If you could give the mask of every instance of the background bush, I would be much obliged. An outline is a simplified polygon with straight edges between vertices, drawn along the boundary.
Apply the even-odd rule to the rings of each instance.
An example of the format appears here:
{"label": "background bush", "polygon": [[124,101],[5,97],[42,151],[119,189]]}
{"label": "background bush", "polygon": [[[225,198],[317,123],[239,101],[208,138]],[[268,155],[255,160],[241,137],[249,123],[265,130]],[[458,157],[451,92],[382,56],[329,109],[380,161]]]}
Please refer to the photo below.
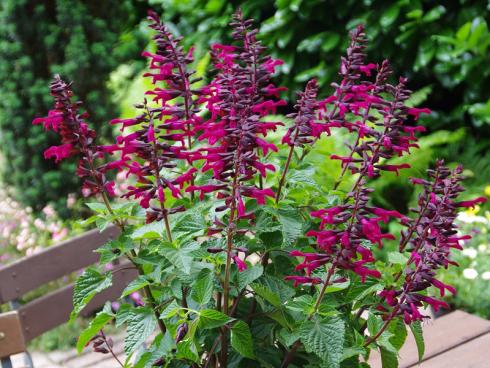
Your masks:
{"label": "background bush", "polygon": [[[138,39],[132,29],[142,16],[137,3],[126,0],[83,1],[71,0],[3,0],[0,6],[0,131],[0,142],[3,161],[3,180],[14,188],[19,200],[39,211],[48,201],[63,202],[59,207],[63,209],[67,193],[78,192],[78,180],[69,164],[56,165],[42,157],[43,147],[49,146],[51,137],[43,134],[41,126],[32,126],[32,117],[45,115],[52,101],[47,92],[53,73],[59,73],[71,80],[75,80],[80,99],[85,100],[93,123],[98,124],[115,115],[117,109],[108,96],[106,84],[110,73],[120,62],[136,58],[139,53]],[[106,128],[105,135],[109,133]]]}

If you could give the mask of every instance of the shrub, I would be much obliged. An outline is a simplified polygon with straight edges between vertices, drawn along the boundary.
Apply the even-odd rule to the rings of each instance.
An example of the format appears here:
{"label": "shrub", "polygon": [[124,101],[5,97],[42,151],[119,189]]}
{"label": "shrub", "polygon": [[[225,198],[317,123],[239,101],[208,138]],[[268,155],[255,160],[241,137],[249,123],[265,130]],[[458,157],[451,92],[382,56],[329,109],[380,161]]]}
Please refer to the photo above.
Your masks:
{"label": "shrub", "polygon": [[[84,191],[103,200],[87,205],[96,213],[90,220],[102,229],[112,222],[121,228],[122,236],[100,248],[100,267],[87,269],[77,282],[74,292],[73,319],[98,291],[111,286],[112,271],[103,271],[103,266],[124,255],[140,275],[127,286],[122,296],[144,289],[145,297],[137,307],[123,302],[115,313],[108,304],[80,336],[78,350],[91,342],[96,352],[111,353],[112,348],[101,328],[115,319],[117,325],[126,325],[125,353],[136,356],[135,366],[210,367],[288,366],[317,367],[364,366],[370,351],[376,348],[393,367],[410,325],[421,347],[421,321],[427,318],[420,309],[427,304],[437,310],[448,306],[444,301],[426,294],[429,287],[435,287],[441,296],[456,290],[436,279],[436,271],[453,263],[448,255],[466,236],[458,236],[454,222],[458,208],[484,202],[483,198],[460,202],[462,167],[450,170],[439,160],[424,178],[411,178],[412,183],[421,188],[417,206],[410,216],[371,205],[370,180],[385,174],[392,175],[410,166],[405,163],[386,163],[393,156],[404,157],[417,147],[416,133],[425,129],[414,123],[427,110],[406,105],[411,94],[405,77],[392,84],[390,63],[370,64],[365,59],[366,36],[362,26],[355,27],[331,97],[318,99],[318,82],[312,79],[298,95],[295,112],[282,121],[269,116],[286,103],[280,97],[285,88],[273,84],[275,68],[283,62],[270,57],[258,38],[252,22],[237,11],[231,21],[233,44],[213,44],[211,51],[213,66],[211,82],[203,86],[194,75],[192,50],[186,51],[154,12],[149,14],[150,27],[155,31],[156,54],[145,52],[154,89],[147,92],[135,118],[111,120],[122,132],[114,145],[96,145],[96,133],[88,125],[78,103],[73,102],[71,86],[56,76],[50,87],[56,106],[47,116],[33,121],[59,133],[62,145],[47,148],[44,155],[59,161],[79,155],[77,174],[84,180]],[[110,204],[114,184],[106,175],[111,169],[127,173],[129,184],[122,197],[129,201]],[[325,157],[323,145],[336,137],[336,131],[346,131],[350,139],[344,150]],[[376,262],[373,251],[387,239],[399,241],[398,251],[390,254],[388,263]],[[391,220],[405,227],[398,238],[384,229]],[[142,353],[135,352],[157,329],[157,335]],[[336,169],[325,172],[324,161],[334,165]],[[319,165],[311,158],[323,154]]]}
{"label": "shrub", "polygon": [[[2,180],[12,188],[15,199],[38,212],[51,201],[65,218],[68,212],[63,202],[68,194],[76,191],[80,183],[73,174],[73,165],[67,162],[59,166],[42,159],[40,148],[54,142],[54,136],[42,134],[40,127],[30,125],[33,116],[39,114],[50,106],[46,86],[53,73],[61,73],[72,78],[77,77],[77,96],[84,100],[96,126],[101,127],[101,136],[110,137],[110,129],[101,124],[105,117],[113,115],[117,111],[105,86],[109,74],[119,62],[132,58],[139,46],[136,38],[130,33],[124,33],[138,18],[135,7],[128,1],[92,1],[76,2],[64,0],[4,0],[0,9],[1,46],[0,51],[0,96],[0,142],[2,146]],[[124,47],[116,47],[122,35],[125,40]]]}

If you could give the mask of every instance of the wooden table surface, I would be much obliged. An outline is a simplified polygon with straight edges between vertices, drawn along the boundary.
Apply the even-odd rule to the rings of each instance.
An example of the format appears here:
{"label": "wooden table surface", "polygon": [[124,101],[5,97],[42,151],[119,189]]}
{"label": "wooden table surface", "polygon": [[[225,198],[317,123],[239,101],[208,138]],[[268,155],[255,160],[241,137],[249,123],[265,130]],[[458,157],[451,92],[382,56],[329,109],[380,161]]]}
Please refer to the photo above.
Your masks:
{"label": "wooden table surface", "polygon": [[[455,311],[442,317],[424,323],[423,330],[425,345],[425,354],[422,362],[418,363],[418,354],[414,338],[409,331],[406,343],[399,352],[399,368],[417,367],[426,368],[490,368],[490,321],[469,314],[461,311]],[[382,368],[380,355],[372,353],[369,363],[372,368]]]}

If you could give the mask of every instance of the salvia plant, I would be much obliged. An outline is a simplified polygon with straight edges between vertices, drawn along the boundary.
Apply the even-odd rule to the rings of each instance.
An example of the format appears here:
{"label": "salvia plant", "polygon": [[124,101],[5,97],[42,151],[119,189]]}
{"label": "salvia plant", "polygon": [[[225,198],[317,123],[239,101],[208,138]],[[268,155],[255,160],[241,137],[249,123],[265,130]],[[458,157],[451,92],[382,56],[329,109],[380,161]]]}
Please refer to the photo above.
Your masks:
{"label": "salvia plant", "polygon": [[[100,265],[85,270],[75,286],[73,319],[95,294],[111,286],[114,262],[126,262],[140,274],[122,293],[119,303],[107,304],[80,336],[78,350],[90,345],[99,353],[113,353],[112,342],[102,330],[111,321],[127,328],[124,347],[127,358],[120,366],[149,367],[367,367],[372,350],[380,351],[384,367],[397,367],[397,355],[411,327],[422,357],[424,351],[421,324],[427,317],[427,305],[436,311],[449,306],[440,298],[456,290],[437,279],[437,270],[452,265],[451,250],[460,248],[467,236],[459,233],[454,223],[459,207],[471,207],[485,199],[461,201],[462,167],[451,169],[438,160],[424,178],[411,178],[411,184],[421,189],[417,202],[408,215],[372,204],[372,182],[383,175],[395,175],[409,166],[400,160],[418,147],[416,134],[425,130],[415,122],[429,109],[412,107],[406,78],[393,79],[389,62],[367,63],[365,52],[367,38],[361,25],[352,31],[346,54],[340,61],[339,80],[332,84],[334,94],[320,99],[320,85],[312,79],[299,94],[292,114],[279,118],[276,111],[287,103],[280,98],[285,88],[274,85],[274,72],[281,61],[273,59],[259,40],[254,25],[237,10],[231,22],[233,44],[215,44],[210,49],[212,65],[205,84],[193,68],[192,49],[187,51],[153,11],[148,14],[156,51],[142,53],[149,61],[148,77],[153,87],[136,107],[136,117],[110,121],[120,132],[114,145],[97,145],[95,131],[89,128],[80,103],[73,100],[71,85],[56,75],[50,87],[56,104],[47,117],[33,120],[60,135],[61,145],[46,149],[45,156],[59,161],[75,156],[79,159],[77,174],[84,180],[83,192],[102,201],[87,204],[96,214],[88,219],[102,230],[111,224],[120,227],[120,236],[100,248]],[[127,177],[124,200],[114,201],[113,170]],[[316,146],[345,136],[347,140],[344,150],[329,155]],[[309,159],[314,151],[339,170],[324,170]],[[389,253],[385,263],[379,257],[385,241],[398,244],[398,251]],[[388,224],[397,223],[403,228],[400,234],[390,234]]]}

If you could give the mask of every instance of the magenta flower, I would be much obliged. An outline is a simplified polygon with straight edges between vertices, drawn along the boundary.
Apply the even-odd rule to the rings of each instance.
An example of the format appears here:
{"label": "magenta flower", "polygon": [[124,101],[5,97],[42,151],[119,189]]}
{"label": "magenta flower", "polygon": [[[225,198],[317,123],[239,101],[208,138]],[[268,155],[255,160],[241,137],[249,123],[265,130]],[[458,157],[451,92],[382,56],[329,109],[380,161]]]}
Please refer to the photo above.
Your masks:
{"label": "magenta flower", "polygon": [[82,192],[87,195],[94,195],[98,193],[106,193],[113,196],[114,183],[107,180],[105,174],[112,166],[109,164],[98,165],[96,161],[109,151],[104,147],[99,147],[94,143],[96,135],[95,131],[89,128],[84,119],[89,115],[79,113],[80,102],[72,102],[73,93],[71,89],[71,85],[63,81],[57,74],[50,85],[51,94],[55,101],[54,109],[50,110],[47,117],[33,119],[33,124],[42,124],[46,130],[52,130],[59,133],[62,145],[49,147],[43,154],[46,159],[53,157],[57,163],[72,156],[78,155],[80,158],[77,170],[77,175],[84,179]]}

